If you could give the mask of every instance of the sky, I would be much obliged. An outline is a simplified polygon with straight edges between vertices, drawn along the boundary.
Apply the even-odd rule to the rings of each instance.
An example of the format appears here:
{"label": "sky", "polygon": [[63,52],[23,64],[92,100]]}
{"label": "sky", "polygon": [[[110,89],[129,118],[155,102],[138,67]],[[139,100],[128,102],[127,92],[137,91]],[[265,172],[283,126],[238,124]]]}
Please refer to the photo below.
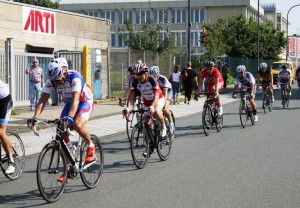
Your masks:
{"label": "sky", "polygon": [[[282,13],[283,17],[285,17],[287,20],[287,14],[290,8],[295,5],[300,4],[300,0],[260,0],[260,4],[276,3],[274,4],[276,4],[277,11]],[[288,28],[288,35],[291,35],[296,34],[300,35],[300,23],[299,19],[300,9],[300,5],[291,9],[289,13],[289,22],[290,24]]]}

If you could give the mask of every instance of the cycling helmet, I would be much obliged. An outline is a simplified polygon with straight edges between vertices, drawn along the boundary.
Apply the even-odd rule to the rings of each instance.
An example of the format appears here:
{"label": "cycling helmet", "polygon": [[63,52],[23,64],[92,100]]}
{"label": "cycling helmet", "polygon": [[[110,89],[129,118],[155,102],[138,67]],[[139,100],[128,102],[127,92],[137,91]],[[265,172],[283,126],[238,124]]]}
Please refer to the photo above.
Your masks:
{"label": "cycling helmet", "polygon": [[214,67],[214,63],[210,61],[206,61],[204,65],[206,67]]}
{"label": "cycling helmet", "polygon": [[128,67],[128,71],[129,73],[133,73],[133,71],[134,65],[132,65]]}
{"label": "cycling helmet", "polygon": [[260,65],[260,69],[265,68],[267,68],[267,64],[265,63],[261,63]]}
{"label": "cycling helmet", "polygon": [[63,75],[60,65],[54,60],[52,61],[48,64],[48,69],[49,77],[51,81],[60,80],[63,76]]}
{"label": "cycling helmet", "polygon": [[243,65],[239,65],[236,69],[237,74],[238,73],[242,73],[240,72],[246,71],[246,67]]}
{"label": "cycling helmet", "polygon": [[153,66],[149,68],[149,74],[153,76],[157,76],[155,75],[159,74],[159,67],[157,66]]}
{"label": "cycling helmet", "polygon": [[283,64],[281,67],[283,69],[287,69],[287,66]]}
{"label": "cycling helmet", "polygon": [[145,64],[135,64],[133,68],[134,73],[138,73],[136,74],[140,73],[144,73],[148,72],[148,66]]}
{"label": "cycling helmet", "polygon": [[57,59],[59,60],[59,65],[62,67],[64,67],[68,68],[68,63],[66,59],[62,57]]}

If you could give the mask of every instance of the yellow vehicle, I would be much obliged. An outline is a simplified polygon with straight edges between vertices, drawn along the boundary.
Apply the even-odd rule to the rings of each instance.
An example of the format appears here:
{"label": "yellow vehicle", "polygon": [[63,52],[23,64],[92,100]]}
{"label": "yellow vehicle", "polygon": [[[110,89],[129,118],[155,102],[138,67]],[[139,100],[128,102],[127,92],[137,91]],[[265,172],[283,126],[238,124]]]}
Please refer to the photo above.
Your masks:
{"label": "yellow vehicle", "polygon": [[288,61],[276,61],[278,62],[274,62],[272,63],[272,67],[273,81],[274,83],[272,84],[276,84],[277,83],[278,75],[282,65],[286,65],[288,70],[291,72],[292,80],[292,84],[295,78],[295,71],[293,63]]}

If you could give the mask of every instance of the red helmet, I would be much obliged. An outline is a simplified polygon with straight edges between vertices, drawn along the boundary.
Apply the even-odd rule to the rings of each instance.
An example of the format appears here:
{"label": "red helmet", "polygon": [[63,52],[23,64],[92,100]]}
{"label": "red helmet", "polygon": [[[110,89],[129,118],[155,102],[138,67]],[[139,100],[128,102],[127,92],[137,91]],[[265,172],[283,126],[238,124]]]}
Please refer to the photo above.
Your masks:
{"label": "red helmet", "polygon": [[145,64],[135,64],[133,68],[134,73],[138,73],[136,74],[140,73],[144,73],[148,72],[148,66]]}

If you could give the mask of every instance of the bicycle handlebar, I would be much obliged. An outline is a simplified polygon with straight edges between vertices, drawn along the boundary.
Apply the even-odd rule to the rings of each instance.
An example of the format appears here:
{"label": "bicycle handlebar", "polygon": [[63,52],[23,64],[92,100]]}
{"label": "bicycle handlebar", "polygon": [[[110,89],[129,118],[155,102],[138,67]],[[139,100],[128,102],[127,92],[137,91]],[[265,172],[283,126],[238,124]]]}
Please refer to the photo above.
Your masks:
{"label": "bicycle handlebar", "polygon": [[[49,126],[49,124],[53,124],[58,125],[63,124],[65,121],[62,119],[56,119],[52,120],[38,120],[36,124],[37,125],[34,125],[32,129],[34,133],[36,136],[40,136],[40,134],[36,127],[39,123],[45,124]],[[68,127],[66,127],[64,132],[67,132],[69,135],[74,136],[74,133],[72,133],[70,128]]]}

